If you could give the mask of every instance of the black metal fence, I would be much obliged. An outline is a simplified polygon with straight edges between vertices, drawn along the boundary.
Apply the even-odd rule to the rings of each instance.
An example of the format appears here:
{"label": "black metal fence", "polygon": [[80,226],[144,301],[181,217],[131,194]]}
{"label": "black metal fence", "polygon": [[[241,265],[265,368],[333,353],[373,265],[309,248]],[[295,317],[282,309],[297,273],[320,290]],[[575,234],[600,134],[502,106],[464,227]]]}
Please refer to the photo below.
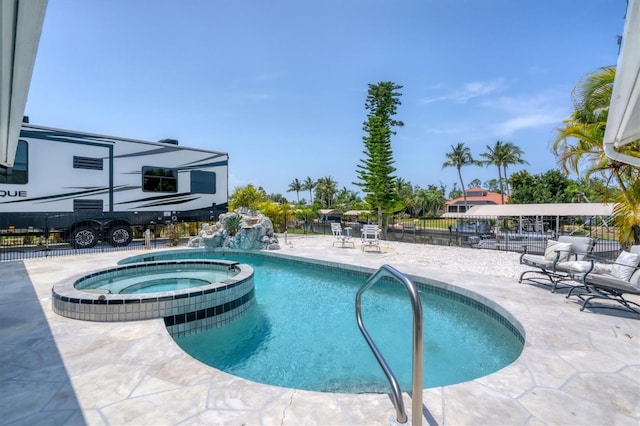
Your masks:
{"label": "black metal fence", "polygon": [[[508,218],[478,217],[464,218],[447,218],[439,217],[414,219],[416,218],[393,217],[385,230],[384,239],[419,244],[443,245],[507,251],[522,252],[525,244],[529,253],[544,253],[548,239],[554,239],[562,235],[587,236],[596,239],[595,252],[604,257],[616,257],[621,248],[611,221],[604,218],[592,218],[541,216],[534,218],[518,217]],[[330,222],[341,222],[343,227],[349,227],[353,236],[359,237],[361,226],[368,223],[376,223],[377,217],[370,215],[356,218],[325,218],[321,219],[285,217],[273,218],[274,226],[282,232],[286,230],[289,234],[331,234]]]}
{"label": "black metal fence", "polygon": [[132,240],[128,245],[115,247],[104,241],[99,241],[91,248],[76,248],[70,239],[68,233],[46,232],[39,230],[0,230],[0,261],[12,261],[32,258],[55,257],[95,253],[101,253],[121,251],[132,251],[146,248],[153,249],[174,246],[186,245],[190,237],[196,234],[202,223],[192,223],[160,224],[151,223],[145,226],[137,226],[132,228],[134,235]]}
{"label": "black metal fence", "polygon": [[[527,246],[527,251],[533,253],[543,253],[548,239],[554,239],[561,235],[583,235],[597,239],[595,251],[602,256],[615,257],[621,248],[616,237],[616,230],[608,221],[594,218],[552,217],[493,219],[489,217],[457,218],[416,218],[393,217],[383,233],[383,239],[418,244],[443,245],[520,252]],[[64,234],[48,233],[24,230],[0,230],[0,261],[8,261],[44,257],[158,248],[172,246],[185,246],[190,237],[198,235],[203,222],[150,224],[133,228],[134,237],[131,243],[123,247],[114,247],[100,240],[94,247],[76,249]],[[305,217],[284,215],[271,218],[276,233],[315,235],[331,235],[331,222],[340,222],[343,227],[349,227],[353,238],[359,238],[362,225],[376,222],[377,217],[372,215],[355,218],[337,217]]]}

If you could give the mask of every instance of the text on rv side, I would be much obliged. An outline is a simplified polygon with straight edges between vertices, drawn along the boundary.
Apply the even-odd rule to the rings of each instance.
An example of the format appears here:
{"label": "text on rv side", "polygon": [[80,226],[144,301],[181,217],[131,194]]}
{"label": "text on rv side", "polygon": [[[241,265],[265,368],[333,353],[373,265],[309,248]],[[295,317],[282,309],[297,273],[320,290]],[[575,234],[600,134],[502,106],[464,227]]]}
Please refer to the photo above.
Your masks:
{"label": "text on rv side", "polygon": [[0,197],[4,198],[5,197],[27,197],[27,191],[20,191],[0,190]]}

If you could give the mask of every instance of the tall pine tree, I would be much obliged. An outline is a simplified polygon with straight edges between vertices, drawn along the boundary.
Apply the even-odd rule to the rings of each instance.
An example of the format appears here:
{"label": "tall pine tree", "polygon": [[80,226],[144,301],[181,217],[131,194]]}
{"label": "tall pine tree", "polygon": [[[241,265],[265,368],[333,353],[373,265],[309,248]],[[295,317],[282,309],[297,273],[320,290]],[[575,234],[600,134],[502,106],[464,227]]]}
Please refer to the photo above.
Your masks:
{"label": "tall pine tree", "polygon": [[369,84],[368,95],[364,106],[368,112],[367,119],[363,124],[363,130],[367,133],[363,137],[365,158],[359,161],[357,173],[360,182],[353,183],[363,189],[365,201],[377,210],[378,216],[378,221],[384,237],[388,220],[388,214],[393,212],[398,203],[396,188],[396,180],[393,156],[391,145],[391,136],[395,134],[394,127],[402,127],[404,123],[394,118],[401,94],[398,90],[403,87],[387,81],[376,84]]}

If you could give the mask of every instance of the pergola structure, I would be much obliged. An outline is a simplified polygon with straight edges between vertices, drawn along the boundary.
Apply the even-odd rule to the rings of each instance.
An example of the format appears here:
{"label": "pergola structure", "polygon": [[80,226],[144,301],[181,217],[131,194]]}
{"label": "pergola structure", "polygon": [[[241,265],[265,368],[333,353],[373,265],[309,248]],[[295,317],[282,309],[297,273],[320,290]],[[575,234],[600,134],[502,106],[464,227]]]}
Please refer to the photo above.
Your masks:
{"label": "pergola structure", "polygon": [[459,214],[454,217],[461,218],[494,218],[498,219],[513,218],[519,220],[519,233],[523,232],[522,226],[524,218],[534,218],[534,223],[542,222],[542,217],[555,217],[556,229],[559,229],[560,217],[590,217],[599,218],[604,221],[613,215],[614,203],[542,203],[540,204],[517,204],[495,205],[482,205],[471,207],[465,214]]}

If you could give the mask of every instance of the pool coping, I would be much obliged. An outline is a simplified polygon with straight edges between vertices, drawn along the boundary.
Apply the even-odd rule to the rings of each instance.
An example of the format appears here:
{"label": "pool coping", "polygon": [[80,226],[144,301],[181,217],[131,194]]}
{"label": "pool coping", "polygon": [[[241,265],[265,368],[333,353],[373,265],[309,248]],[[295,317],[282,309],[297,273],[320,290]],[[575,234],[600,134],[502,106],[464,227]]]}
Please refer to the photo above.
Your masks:
{"label": "pool coping", "polygon": [[[52,364],[43,353],[26,344],[24,329],[7,328],[1,335],[3,344],[9,341],[12,351],[2,350],[3,365],[17,366],[0,377],[9,422],[28,423],[40,418],[52,418],[52,413],[65,417],[67,423],[76,423],[80,419],[89,424],[145,423],[164,424],[218,423],[275,424],[389,424],[395,412],[387,395],[330,394],[281,388],[249,382],[204,365],[183,353],[166,331],[162,320],[133,321],[124,323],[89,323],[60,317],[51,311],[51,284],[66,276],[113,265],[118,258],[130,257],[134,252],[15,262],[0,265],[11,287],[30,282],[46,321],[38,330],[44,327],[52,334],[50,350],[58,350],[69,385],[62,384],[53,395],[39,394],[31,398],[48,400],[30,409],[21,398],[21,390],[35,390],[25,384],[50,380]],[[446,283],[481,295],[514,316],[524,329],[526,340],[522,355],[515,362],[495,373],[469,382],[424,390],[424,424],[637,424],[640,419],[640,344],[640,321],[622,316],[579,311],[576,302],[533,286],[518,284],[513,280],[465,272],[457,272],[394,261],[392,265],[405,274]],[[383,256],[351,253],[319,247],[294,250],[283,250],[282,254],[339,263],[354,263],[357,268],[377,268],[388,259]],[[405,393],[405,406],[411,406],[411,399]],[[2,302],[4,314],[12,307]]]}

